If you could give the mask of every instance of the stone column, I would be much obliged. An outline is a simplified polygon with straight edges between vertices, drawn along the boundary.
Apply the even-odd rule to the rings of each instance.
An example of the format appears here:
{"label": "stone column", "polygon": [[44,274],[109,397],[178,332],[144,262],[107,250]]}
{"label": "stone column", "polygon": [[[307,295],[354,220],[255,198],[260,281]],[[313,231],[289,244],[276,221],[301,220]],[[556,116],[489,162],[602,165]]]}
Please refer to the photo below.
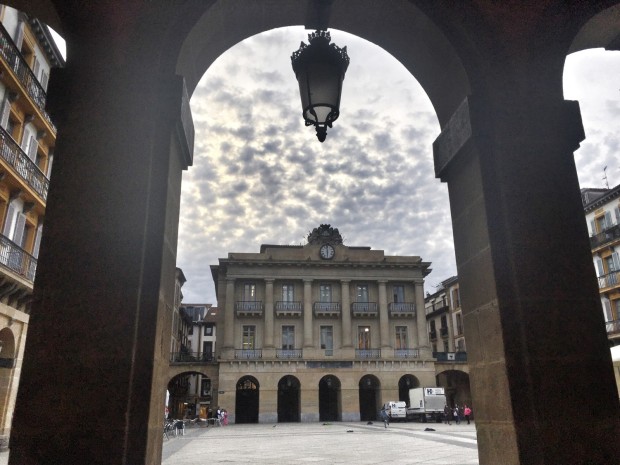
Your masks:
{"label": "stone column", "polygon": [[303,320],[304,348],[310,348],[314,347],[313,340],[313,329],[312,300],[312,279],[304,279],[304,297]]}
{"label": "stone column", "polygon": [[378,280],[379,294],[379,312],[380,334],[380,345],[382,349],[391,349],[389,327],[389,319],[386,286],[386,280]]}
{"label": "stone column", "polygon": [[351,317],[350,290],[349,286],[350,282],[349,280],[341,280],[341,293],[342,315],[342,348],[352,348]]}
{"label": "stone column", "polygon": [[421,352],[424,350],[429,353],[430,349],[425,308],[424,295],[424,288],[423,281],[414,281],[415,293],[415,302],[416,316],[417,330],[418,346]]}
{"label": "stone column", "polygon": [[[619,435],[618,400],[573,155],[584,135],[577,102],[557,100],[553,96],[561,95],[561,79],[544,90],[538,74],[536,98],[523,99],[521,94],[495,93],[490,102],[468,97],[451,118],[434,144],[436,175],[448,183],[471,384],[481,465],[501,463],[506,465],[579,463],[608,464],[617,463],[617,446],[608,440]],[[579,415],[574,421],[558,421],[558,413],[579,404]]]}
{"label": "stone column", "polygon": [[264,331],[264,348],[274,348],[274,312],[273,287],[274,279],[268,278],[270,279],[265,279],[265,310],[264,323],[265,327]]}
{"label": "stone column", "polygon": [[226,278],[226,293],[224,313],[224,334],[223,349],[233,349],[234,345],[235,307],[235,278]]}

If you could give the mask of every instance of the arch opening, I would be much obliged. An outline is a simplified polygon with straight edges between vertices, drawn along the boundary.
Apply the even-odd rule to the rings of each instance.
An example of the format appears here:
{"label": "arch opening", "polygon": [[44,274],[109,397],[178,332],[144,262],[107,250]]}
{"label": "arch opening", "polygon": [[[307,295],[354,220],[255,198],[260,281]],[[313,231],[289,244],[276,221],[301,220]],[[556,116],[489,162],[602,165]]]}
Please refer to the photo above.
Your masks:
{"label": "arch opening", "polygon": [[259,384],[255,377],[249,376],[243,376],[237,383],[236,387],[235,410],[235,423],[241,424],[258,423],[259,419]]}

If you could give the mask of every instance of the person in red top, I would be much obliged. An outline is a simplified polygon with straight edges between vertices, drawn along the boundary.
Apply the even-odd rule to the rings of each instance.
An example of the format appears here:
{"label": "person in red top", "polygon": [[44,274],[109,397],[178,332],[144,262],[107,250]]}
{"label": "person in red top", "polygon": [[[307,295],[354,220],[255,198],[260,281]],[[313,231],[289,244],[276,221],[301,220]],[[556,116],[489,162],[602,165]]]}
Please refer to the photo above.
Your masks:
{"label": "person in red top", "polygon": [[468,426],[470,423],[470,416],[472,412],[471,408],[469,408],[465,403],[463,413],[467,421]]}

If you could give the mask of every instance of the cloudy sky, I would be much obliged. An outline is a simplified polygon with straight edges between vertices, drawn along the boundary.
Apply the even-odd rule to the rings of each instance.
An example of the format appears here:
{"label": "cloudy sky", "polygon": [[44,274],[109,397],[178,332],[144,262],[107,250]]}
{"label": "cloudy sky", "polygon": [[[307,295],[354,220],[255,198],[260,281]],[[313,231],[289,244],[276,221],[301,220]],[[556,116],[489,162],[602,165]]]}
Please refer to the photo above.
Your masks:
{"label": "cloudy sky", "polygon": [[[351,61],[344,83],[340,117],[322,145],[316,138],[314,129],[303,125],[297,84],[290,62],[290,55],[308,35],[301,26],[274,30],[251,38],[232,47],[209,68],[190,100],[196,132],[194,164],[183,176],[178,262],[188,280],[183,289],[185,303],[217,303],[209,267],[230,252],[258,252],[261,244],[305,244],[308,232],[324,222],[340,229],[347,245],[383,249],[388,255],[418,255],[431,262],[433,271],[426,280],[426,289],[432,292],[438,283],[456,273],[447,186],[434,177],[432,143],[439,133],[439,125],[427,95],[400,63],[382,49],[362,39],[343,32],[332,30],[332,42],[347,47]],[[620,91],[611,76],[620,76],[620,52],[592,52],[568,58],[565,88],[566,98],[580,100],[588,139],[576,155],[582,187],[603,187],[603,166],[608,165],[609,186],[620,184],[619,139],[613,131],[620,115]]]}

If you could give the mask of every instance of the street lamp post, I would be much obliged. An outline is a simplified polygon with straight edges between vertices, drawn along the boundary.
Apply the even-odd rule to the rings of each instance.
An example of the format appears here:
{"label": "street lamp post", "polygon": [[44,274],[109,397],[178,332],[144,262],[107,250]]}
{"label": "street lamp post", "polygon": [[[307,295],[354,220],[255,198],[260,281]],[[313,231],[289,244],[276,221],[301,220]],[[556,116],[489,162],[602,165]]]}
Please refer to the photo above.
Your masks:
{"label": "street lamp post", "polygon": [[314,125],[320,142],[324,141],[326,137],[327,127],[332,127],[332,123],[339,117],[339,110],[342,88],[342,84],[349,62],[346,47],[340,48],[334,44],[330,44],[331,39],[329,31],[317,31],[308,35],[309,45],[302,42],[299,49],[291,56],[292,66],[298,81],[302,105],[302,113],[306,126]]}

